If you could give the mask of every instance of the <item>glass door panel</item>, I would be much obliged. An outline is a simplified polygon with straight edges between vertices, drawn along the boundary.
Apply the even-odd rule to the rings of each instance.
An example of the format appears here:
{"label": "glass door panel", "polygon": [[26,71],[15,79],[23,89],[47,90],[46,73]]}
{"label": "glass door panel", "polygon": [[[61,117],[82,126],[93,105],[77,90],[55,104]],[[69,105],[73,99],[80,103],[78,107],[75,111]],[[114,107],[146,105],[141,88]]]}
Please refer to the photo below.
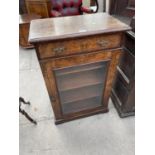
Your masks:
{"label": "glass door panel", "polygon": [[77,112],[102,106],[102,99],[104,87],[104,84],[106,76],[108,65],[108,61],[100,61],[102,62],[97,62],[89,64],[79,65],[74,66],[65,68],[55,69],[54,72],[55,74],[58,91],[63,114],[67,114]]}

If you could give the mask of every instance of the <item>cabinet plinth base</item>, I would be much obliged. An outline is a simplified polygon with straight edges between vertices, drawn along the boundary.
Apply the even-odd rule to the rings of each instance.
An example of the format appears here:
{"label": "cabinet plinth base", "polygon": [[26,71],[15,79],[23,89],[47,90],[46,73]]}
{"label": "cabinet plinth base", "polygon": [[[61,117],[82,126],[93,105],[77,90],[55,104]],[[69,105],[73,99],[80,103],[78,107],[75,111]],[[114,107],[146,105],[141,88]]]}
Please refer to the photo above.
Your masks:
{"label": "cabinet plinth base", "polygon": [[91,116],[97,114],[109,112],[109,109],[108,108],[104,108],[102,109],[96,110],[92,112],[81,114],[74,116],[76,115],[72,116],[67,116],[67,115],[62,118],[63,119],[59,119],[55,120],[55,124],[57,125],[63,123],[77,119],[86,117]]}

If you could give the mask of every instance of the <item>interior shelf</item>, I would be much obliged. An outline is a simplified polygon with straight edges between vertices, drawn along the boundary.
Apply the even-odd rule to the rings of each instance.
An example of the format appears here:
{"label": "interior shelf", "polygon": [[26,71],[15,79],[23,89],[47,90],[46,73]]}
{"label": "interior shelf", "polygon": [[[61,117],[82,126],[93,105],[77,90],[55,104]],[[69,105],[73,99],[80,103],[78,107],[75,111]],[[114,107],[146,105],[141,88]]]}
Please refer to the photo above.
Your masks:
{"label": "interior shelf", "polygon": [[102,68],[99,68],[94,70],[90,70],[83,72],[77,72],[73,74],[67,74],[63,76],[57,76],[57,80],[58,90],[60,91],[64,91],[68,90],[75,89],[83,87],[92,85],[104,83],[103,82],[105,74],[105,70],[103,66]]}
{"label": "interior shelf", "polygon": [[82,111],[88,109],[97,108],[95,107],[100,107],[102,105],[101,100],[102,102],[101,98],[102,100],[101,96],[97,96],[95,97],[94,97],[87,99],[74,102],[67,103],[63,105],[62,106],[63,113],[66,114],[77,112]]}
{"label": "interior shelf", "polygon": [[97,96],[102,96],[103,92],[103,85],[101,84],[96,84],[98,85],[94,85],[83,87],[76,89],[65,91],[59,93],[60,97],[61,103],[64,104],[77,101],[86,99],[91,98]]}
{"label": "interior shelf", "polygon": [[57,69],[56,73],[57,71],[57,76],[61,76],[69,74],[74,74],[75,73],[87,71],[92,70],[98,69],[103,67],[103,63],[102,65],[103,62],[99,62],[95,64],[94,63],[90,64],[81,65],[72,67]]}

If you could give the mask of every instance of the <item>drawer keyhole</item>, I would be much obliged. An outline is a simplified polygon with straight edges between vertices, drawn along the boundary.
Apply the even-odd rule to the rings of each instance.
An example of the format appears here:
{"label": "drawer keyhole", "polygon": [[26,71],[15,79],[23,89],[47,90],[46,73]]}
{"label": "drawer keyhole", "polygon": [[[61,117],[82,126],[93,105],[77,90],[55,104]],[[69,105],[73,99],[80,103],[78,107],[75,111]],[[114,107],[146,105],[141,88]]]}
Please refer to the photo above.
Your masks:
{"label": "drawer keyhole", "polygon": [[65,47],[56,47],[58,48],[54,48],[53,51],[57,54],[64,52],[66,49]]}
{"label": "drawer keyhole", "polygon": [[87,49],[88,48],[88,44],[86,43],[82,43],[81,45],[81,49]]}
{"label": "drawer keyhole", "polygon": [[97,40],[97,45],[98,45],[103,48],[107,47],[110,43],[108,41],[104,40],[99,40],[98,42]]}

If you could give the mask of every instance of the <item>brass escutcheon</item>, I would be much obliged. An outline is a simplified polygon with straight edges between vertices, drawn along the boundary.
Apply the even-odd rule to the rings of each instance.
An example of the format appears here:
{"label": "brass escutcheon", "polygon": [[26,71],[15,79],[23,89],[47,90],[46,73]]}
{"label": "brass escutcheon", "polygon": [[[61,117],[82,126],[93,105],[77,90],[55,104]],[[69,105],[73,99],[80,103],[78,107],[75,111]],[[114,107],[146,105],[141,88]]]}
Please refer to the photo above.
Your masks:
{"label": "brass escutcheon", "polygon": [[97,44],[101,47],[105,48],[106,47],[110,44],[107,40],[101,40],[97,41]]}

